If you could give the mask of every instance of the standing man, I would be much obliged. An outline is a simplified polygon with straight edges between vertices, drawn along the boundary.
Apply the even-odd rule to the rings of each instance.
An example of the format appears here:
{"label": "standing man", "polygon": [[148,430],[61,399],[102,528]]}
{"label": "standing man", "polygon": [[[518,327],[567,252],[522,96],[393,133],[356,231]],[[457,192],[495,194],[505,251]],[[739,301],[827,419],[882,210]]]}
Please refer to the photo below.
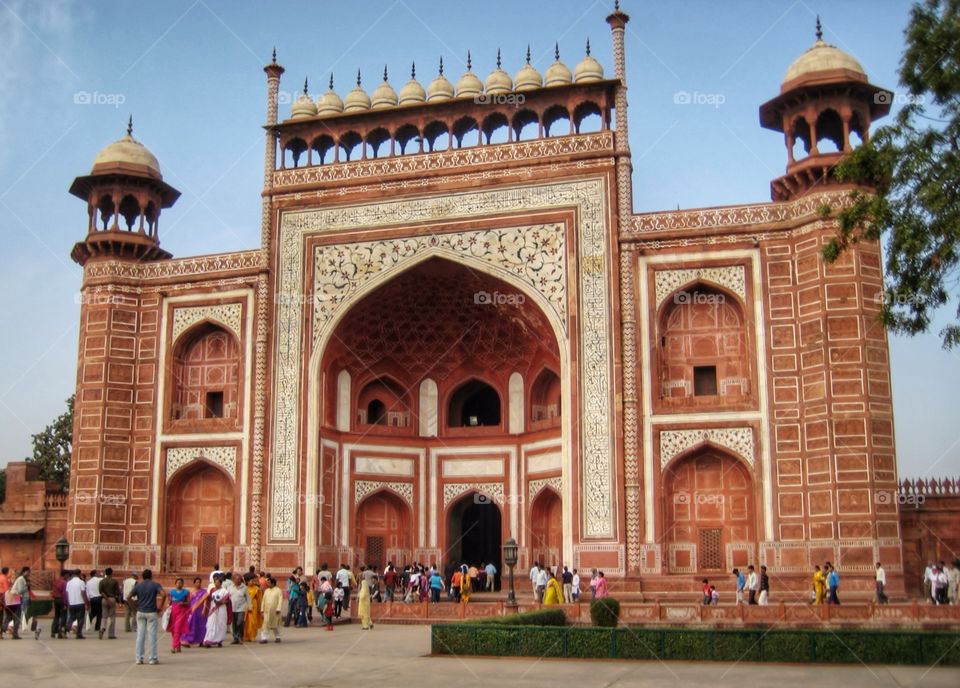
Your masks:
{"label": "standing man", "polygon": [[84,639],[83,633],[86,611],[90,607],[86,586],[80,575],[80,569],[68,572],[70,576],[65,587],[65,593],[68,609],[66,632],[68,633],[74,620],[77,624],[76,639]]}
{"label": "standing man", "polygon": [[746,576],[735,567],[732,572],[735,577],[736,585],[736,604],[743,604],[744,600],[744,591],[746,584]]}
{"label": "standing man", "polygon": [[250,598],[247,586],[239,574],[235,574],[233,581],[234,584],[229,594],[232,608],[232,629],[233,639],[231,644],[241,644],[244,632],[245,614],[250,602]]}
{"label": "standing man", "polygon": [[392,602],[394,598],[394,594],[397,582],[397,574],[395,568],[392,563],[387,566],[386,572],[384,574],[384,602]]}
{"label": "standing man", "polygon": [[9,614],[13,616],[13,639],[20,639],[19,632],[22,619],[25,619],[26,610],[29,603],[29,587],[27,581],[27,577],[30,571],[30,567],[24,567],[21,572],[16,578],[5,594],[5,605]]}
{"label": "standing man", "polygon": [[765,565],[761,565],[760,572],[760,587],[758,604],[764,606],[768,604],[769,586],[769,578],[767,574],[767,568]]}
{"label": "standing man", "polygon": [[756,573],[753,565],[749,565],[748,568],[747,584],[748,596],[748,605],[757,605],[757,596],[759,589],[759,578]]}
{"label": "standing man", "polygon": [[51,628],[51,638],[65,639],[64,632],[68,630],[67,623],[66,602],[64,599],[65,591],[68,575],[65,570],[61,570],[60,575],[54,582],[52,586],[51,596],[53,601],[54,611],[53,622]]}
{"label": "standing man", "polygon": [[545,592],[550,579],[550,575],[547,567],[542,567],[538,569],[538,574],[536,584],[536,590],[537,602],[542,603],[543,601]]}
{"label": "standing man", "polygon": [[350,593],[351,589],[356,587],[354,578],[347,564],[342,564],[336,575],[337,582],[340,582],[343,593],[343,607],[349,611]]}
{"label": "standing man", "polygon": [[955,559],[950,566],[948,573],[948,603],[955,606],[958,602],[958,593],[960,593],[960,560]]}
{"label": "standing man", "polygon": [[90,605],[90,620],[97,632],[101,631],[103,613],[101,592],[100,594],[99,585],[101,580],[96,570],[92,570],[86,583],[87,589],[87,595]]}
{"label": "standing man", "polygon": [[136,602],[131,598],[132,592],[138,581],[137,573],[131,572],[123,582],[122,587],[122,599],[125,610],[125,632],[136,631],[137,626],[136,621]]}
{"label": "standing man", "polygon": [[567,566],[563,566],[562,579],[563,602],[570,605],[573,601],[572,593],[573,581],[573,575],[569,570]]}
{"label": "standing man", "polygon": [[105,571],[105,576],[100,580],[99,591],[102,601],[102,607],[105,621],[99,632],[99,638],[102,640],[106,631],[109,639],[116,639],[115,631],[117,603],[121,596],[120,586],[118,581],[112,577],[113,569],[108,567]]}
{"label": "standing man", "polygon": [[933,563],[929,562],[924,571],[923,580],[924,595],[928,602],[930,602],[932,598],[931,592],[934,575],[933,571],[934,567]]}
{"label": "standing man", "polygon": [[267,633],[271,631],[273,632],[276,644],[281,642],[280,634],[279,630],[283,598],[280,589],[276,586],[276,581],[272,576],[267,579],[268,586],[263,594],[264,631],[260,643],[267,643]]}
{"label": "standing man", "polygon": [[[135,651],[136,663],[141,666],[144,662],[144,644],[148,642],[149,660],[149,665],[159,664],[157,651],[159,614],[163,609],[167,594],[160,584],[152,580],[152,573],[151,569],[144,569],[143,574],[143,580],[134,587],[131,595],[137,600],[137,635]],[[159,594],[160,600],[159,606],[156,599]]]}
{"label": "standing man", "polygon": [[491,593],[495,588],[495,580],[497,573],[497,568],[491,561],[485,565],[486,579],[486,590]]}
{"label": "standing man", "polygon": [[879,604],[885,604],[888,602],[888,598],[885,593],[884,590],[886,583],[886,579],[885,572],[880,562],[876,562],[876,599]]}
{"label": "standing man", "polygon": [[826,562],[826,566],[829,571],[827,578],[827,583],[829,592],[827,604],[834,604],[839,605],[840,603],[837,593],[838,593],[839,583],[839,575],[836,569],[830,562]]}
{"label": "standing man", "polygon": [[538,562],[535,561],[530,571],[529,576],[531,582],[534,600],[535,602],[539,600],[537,592],[538,583],[540,575],[540,570]]}

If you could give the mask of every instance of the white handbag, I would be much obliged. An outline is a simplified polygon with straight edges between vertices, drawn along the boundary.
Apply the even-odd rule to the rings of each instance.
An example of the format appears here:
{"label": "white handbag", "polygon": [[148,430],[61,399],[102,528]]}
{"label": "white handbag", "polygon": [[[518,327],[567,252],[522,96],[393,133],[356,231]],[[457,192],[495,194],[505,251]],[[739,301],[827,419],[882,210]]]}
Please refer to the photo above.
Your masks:
{"label": "white handbag", "polygon": [[172,612],[172,607],[167,607],[164,612],[161,619],[161,627],[165,633],[168,629]]}

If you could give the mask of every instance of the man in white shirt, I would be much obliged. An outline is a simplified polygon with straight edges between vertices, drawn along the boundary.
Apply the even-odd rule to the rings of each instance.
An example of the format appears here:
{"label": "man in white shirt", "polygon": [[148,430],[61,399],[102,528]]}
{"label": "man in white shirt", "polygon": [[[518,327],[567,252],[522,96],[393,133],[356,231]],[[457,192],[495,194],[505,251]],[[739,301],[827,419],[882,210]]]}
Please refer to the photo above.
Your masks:
{"label": "man in white shirt", "polygon": [[759,589],[759,578],[757,575],[753,565],[749,565],[748,568],[747,584],[748,594],[748,604],[753,605],[757,605],[757,597]]}
{"label": "man in white shirt", "polygon": [[248,589],[239,574],[235,574],[232,583],[230,594],[229,592],[233,616],[232,619],[232,629],[233,639],[231,644],[241,644],[243,638],[245,613],[250,601]]}
{"label": "man in white shirt", "polygon": [[547,584],[548,584],[550,576],[546,567],[539,568],[536,587],[537,602],[542,603]]}
{"label": "man in white shirt", "polygon": [[885,594],[884,590],[886,583],[886,579],[885,572],[880,562],[876,562],[876,596],[878,604],[885,604],[888,602],[888,598]]}
{"label": "man in white shirt", "polygon": [[491,562],[485,566],[486,580],[486,590],[490,592],[494,591],[495,583],[495,579],[497,572],[495,565]]}
{"label": "man in white shirt", "polygon": [[136,601],[131,599],[131,595],[134,588],[138,582],[138,577],[136,573],[130,573],[126,579],[122,582],[122,598],[125,608],[125,617],[124,619],[126,632],[136,631],[136,614],[137,612]]}
{"label": "man in white shirt", "polygon": [[95,630],[99,632],[101,627],[103,614],[101,593],[99,589],[101,578],[96,570],[92,570],[86,583],[86,587],[87,597],[89,601],[90,615],[90,621],[94,626]]}
{"label": "man in white shirt", "polygon": [[77,622],[76,639],[84,639],[83,632],[86,609],[90,607],[87,592],[87,587],[80,575],[80,570],[70,571],[70,578],[66,584],[64,592],[68,609],[67,630],[71,628],[73,622]]}
{"label": "man in white shirt", "polygon": [[577,603],[579,600],[581,589],[581,580],[577,569],[574,569],[573,572],[571,592],[573,602]]}
{"label": "man in white shirt", "polygon": [[538,601],[537,589],[540,572],[539,564],[535,561],[530,571],[529,576],[531,582],[534,600],[534,601]]}

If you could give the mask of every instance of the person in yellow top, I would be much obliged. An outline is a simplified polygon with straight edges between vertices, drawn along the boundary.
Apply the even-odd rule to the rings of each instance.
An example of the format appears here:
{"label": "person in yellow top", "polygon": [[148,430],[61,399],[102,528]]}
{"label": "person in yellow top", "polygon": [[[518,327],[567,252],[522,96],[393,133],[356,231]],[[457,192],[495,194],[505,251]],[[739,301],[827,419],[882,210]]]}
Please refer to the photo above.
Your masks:
{"label": "person in yellow top", "polygon": [[466,565],[462,565],[461,569],[460,588],[460,601],[463,603],[468,603],[472,589],[471,580],[468,574]]}
{"label": "person in yellow top", "polygon": [[544,605],[559,605],[562,599],[562,588],[554,573],[551,571],[549,575],[549,579],[545,590],[543,602]]}
{"label": "person in yellow top", "polygon": [[815,565],[815,570],[813,576],[813,588],[814,594],[813,605],[821,605],[823,602],[825,591],[825,584],[826,578],[818,565]]}
{"label": "person in yellow top", "polygon": [[248,577],[247,582],[247,588],[250,600],[249,605],[244,620],[244,626],[243,641],[255,641],[258,632],[263,622],[262,602],[263,598],[263,592],[260,587],[259,580],[255,577]]}
{"label": "person in yellow top", "polygon": [[264,637],[259,641],[262,643],[267,643],[266,632],[272,631],[276,642],[281,642],[279,631],[283,598],[281,590],[277,586],[276,578],[270,577],[268,580],[268,587],[263,593],[263,602],[264,626],[265,630]]}
{"label": "person in yellow top", "polygon": [[371,596],[369,584],[367,579],[361,579],[360,590],[358,597],[358,611],[361,621],[361,629],[366,630],[373,628],[371,613]]}

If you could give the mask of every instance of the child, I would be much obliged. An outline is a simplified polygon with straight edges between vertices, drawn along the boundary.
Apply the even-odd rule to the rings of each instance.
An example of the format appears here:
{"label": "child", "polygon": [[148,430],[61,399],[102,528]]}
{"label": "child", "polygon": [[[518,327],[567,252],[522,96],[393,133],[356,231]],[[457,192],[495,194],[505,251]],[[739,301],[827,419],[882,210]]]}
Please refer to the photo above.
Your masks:
{"label": "child", "polygon": [[325,605],[322,612],[326,626],[326,630],[331,631],[333,630],[334,605],[333,598],[333,592],[328,591],[323,594]]}
{"label": "child", "polygon": [[296,627],[308,627],[308,621],[307,617],[309,588],[306,582],[301,582],[299,585],[300,591],[296,600]]}
{"label": "child", "polygon": [[342,608],[344,596],[344,592],[340,581],[337,581],[336,585],[332,593],[332,597],[334,604],[334,617],[338,619],[341,617]]}
{"label": "child", "polygon": [[702,604],[707,605],[711,604],[712,598],[711,587],[709,584],[708,579],[703,579],[702,583],[703,583],[702,593],[703,595]]}
{"label": "child", "polygon": [[719,604],[720,595],[713,584],[710,586],[711,598],[711,604],[715,605]]}

